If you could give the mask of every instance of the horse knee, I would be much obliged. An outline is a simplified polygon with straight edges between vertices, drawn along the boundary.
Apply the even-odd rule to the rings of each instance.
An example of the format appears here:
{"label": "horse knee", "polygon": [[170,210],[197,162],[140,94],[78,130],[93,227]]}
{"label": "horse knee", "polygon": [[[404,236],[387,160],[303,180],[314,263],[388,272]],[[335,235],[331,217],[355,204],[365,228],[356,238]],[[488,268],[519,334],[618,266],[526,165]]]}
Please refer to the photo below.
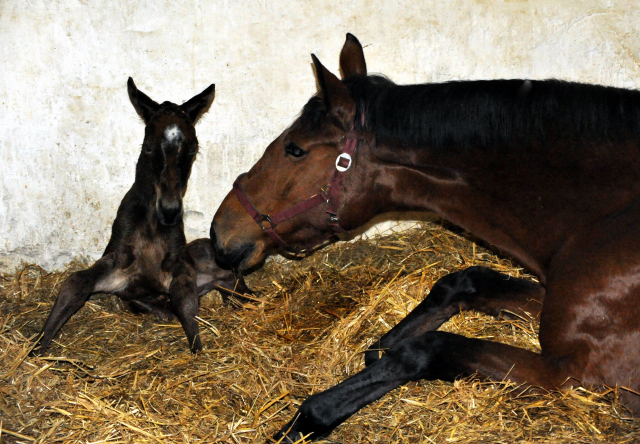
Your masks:
{"label": "horse knee", "polygon": [[443,341],[440,337],[440,332],[427,332],[417,338],[407,338],[396,344],[391,348],[383,352],[379,346],[375,348],[380,342],[373,345],[365,352],[365,366],[370,366],[384,358],[389,364],[394,369],[392,373],[396,373],[409,380],[423,379],[428,377],[428,370],[433,360],[434,355],[439,353],[442,348]]}
{"label": "horse knee", "polygon": [[427,331],[435,330],[452,316],[459,312],[460,308],[464,308],[465,300],[477,290],[473,285],[474,275],[482,272],[480,266],[471,268],[444,276],[435,283],[428,296],[407,316],[398,324],[368,348],[365,354],[365,365],[368,366],[380,359],[385,350],[392,348],[406,340],[421,335]]}
{"label": "horse knee", "polygon": [[423,379],[440,379],[431,375],[436,356],[439,355],[442,349],[443,341],[438,332],[428,332],[418,338],[411,338],[404,341],[386,352],[385,359],[391,360],[390,365],[396,377],[401,376],[403,380],[412,381]]}

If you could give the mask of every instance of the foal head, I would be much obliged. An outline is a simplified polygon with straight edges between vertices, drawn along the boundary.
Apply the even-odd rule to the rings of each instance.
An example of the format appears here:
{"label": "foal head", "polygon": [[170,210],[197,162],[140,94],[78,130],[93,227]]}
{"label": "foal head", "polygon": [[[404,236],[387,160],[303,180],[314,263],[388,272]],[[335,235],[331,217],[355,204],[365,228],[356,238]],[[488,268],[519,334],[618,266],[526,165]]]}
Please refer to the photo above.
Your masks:
{"label": "foal head", "polygon": [[[345,146],[344,134],[353,127],[356,114],[356,104],[345,84],[325,68],[316,57],[312,55],[320,90],[305,106],[299,118],[267,147],[262,157],[239,182],[245,196],[262,215],[273,215],[302,202],[326,188],[336,168],[337,157]],[[258,264],[279,245],[263,231],[270,223],[265,217],[259,224],[250,216],[235,194],[231,191],[219,208],[211,225],[211,238],[216,250],[216,258],[222,266],[240,270],[250,268]],[[367,176],[366,154],[361,142],[354,164],[345,176],[338,207],[339,224],[345,229],[355,228],[370,218],[374,210],[362,193],[358,193],[358,181]],[[327,213],[327,203],[323,203],[277,224],[274,230],[283,242],[295,248],[320,241],[332,233],[331,221]],[[349,34],[340,56],[340,65],[345,80],[357,76],[366,76],[366,66],[362,47],[356,38]]]}
{"label": "foal head", "polygon": [[130,77],[128,83],[128,92],[130,100],[137,112],[146,124],[144,140],[136,171],[136,184],[151,193],[156,215],[162,225],[174,225],[181,221],[183,209],[182,200],[187,188],[187,183],[198,148],[198,142],[194,125],[200,116],[208,109],[213,99],[215,87],[212,85],[180,106],[170,102],[159,104],[137,89]]}

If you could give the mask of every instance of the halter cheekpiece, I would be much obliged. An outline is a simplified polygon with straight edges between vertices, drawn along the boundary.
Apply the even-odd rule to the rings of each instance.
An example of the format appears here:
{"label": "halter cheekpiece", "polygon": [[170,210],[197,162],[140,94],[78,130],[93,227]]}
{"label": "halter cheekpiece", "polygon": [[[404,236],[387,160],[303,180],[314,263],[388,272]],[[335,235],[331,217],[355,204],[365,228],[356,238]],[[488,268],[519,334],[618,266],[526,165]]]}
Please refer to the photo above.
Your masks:
{"label": "halter cheekpiece", "polygon": [[[339,200],[344,176],[351,166],[358,143],[361,139],[372,146],[374,142],[374,135],[368,131],[359,131],[352,129],[345,133],[343,138],[346,142],[342,151],[337,157],[335,163],[335,168],[327,184],[311,197],[293,206],[272,215],[265,215],[258,210],[246,195],[242,188],[240,181],[247,173],[240,174],[233,184],[233,191],[239,201],[254,220],[273,241],[278,246],[294,254],[300,254],[330,238],[347,231],[340,225],[338,214]],[[317,243],[312,243],[303,247],[291,247],[276,233],[275,229],[279,223],[326,203],[326,212],[329,217],[329,224],[333,232],[322,241]]]}

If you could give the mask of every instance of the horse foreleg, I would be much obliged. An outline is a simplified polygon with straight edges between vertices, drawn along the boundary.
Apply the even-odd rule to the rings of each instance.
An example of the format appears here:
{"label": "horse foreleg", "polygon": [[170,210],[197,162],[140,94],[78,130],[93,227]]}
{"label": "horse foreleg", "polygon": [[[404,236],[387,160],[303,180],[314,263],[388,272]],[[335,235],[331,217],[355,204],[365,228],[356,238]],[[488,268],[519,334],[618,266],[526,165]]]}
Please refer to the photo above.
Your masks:
{"label": "horse foreleg", "polygon": [[41,355],[45,353],[54,337],[58,331],[68,320],[73,315],[83,306],[91,294],[100,290],[100,284],[109,274],[113,269],[113,261],[106,257],[99,260],[92,266],[87,269],[76,272],[70,275],[65,281],[62,286],[51,311],[42,329],[37,343],[32,352],[32,355]]}
{"label": "horse foreleg", "polygon": [[362,371],[326,391],[313,395],[303,402],[294,418],[277,433],[275,440],[287,436],[283,442],[291,443],[309,434],[311,439],[317,439],[327,435],[336,427],[360,409],[381,397],[386,393],[405,383],[422,379],[453,381],[458,378],[477,374],[481,377],[500,381],[504,379],[529,386],[533,385],[546,389],[557,388],[566,378],[564,373],[554,361],[536,353],[503,344],[465,337],[445,332],[427,332],[418,337],[407,339],[398,344]]}
{"label": "horse foreleg", "polygon": [[192,354],[202,350],[201,340],[199,334],[199,327],[196,318],[199,307],[199,296],[196,290],[196,273],[193,269],[183,264],[180,267],[180,272],[174,276],[170,287],[169,294],[171,305],[186,334]]}
{"label": "horse foreleg", "polygon": [[535,318],[540,314],[545,293],[544,288],[538,283],[512,277],[484,267],[472,267],[465,270],[444,276],[435,283],[427,297],[397,325],[369,348],[365,355],[365,364],[369,365],[381,356],[381,352],[392,347],[407,338],[418,336],[429,331],[435,331],[446,321],[463,310],[476,310],[496,317],[503,313],[521,315],[527,314]]}

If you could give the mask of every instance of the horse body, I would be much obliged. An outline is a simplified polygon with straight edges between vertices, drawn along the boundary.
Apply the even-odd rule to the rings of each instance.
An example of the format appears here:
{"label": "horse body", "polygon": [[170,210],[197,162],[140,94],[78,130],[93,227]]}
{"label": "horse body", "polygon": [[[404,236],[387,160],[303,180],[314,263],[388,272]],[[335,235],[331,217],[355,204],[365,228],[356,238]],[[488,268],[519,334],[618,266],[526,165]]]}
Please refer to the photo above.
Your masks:
{"label": "horse body", "polygon": [[[438,159],[430,166],[455,172],[455,177],[448,178],[411,168],[400,168],[393,183],[395,192],[401,197],[393,209],[397,210],[409,208],[433,211],[514,257],[545,281],[553,257],[569,238],[604,217],[626,208],[640,196],[639,159],[622,156],[612,161],[609,154],[593,160],[591,152],[575,152],[575,158],[570,160],[571,170],[549,165],[548,158],[571,149],[571,145],[555,142],[544,152],[529,156],[525,153],[505,150],[501,153],[488,153],[478,149],[473,155],[448,155],[443,159]],[[422,190],[421,196],[413,196],[411,190]],[[609,167],[608,177],[602,177]]]}
{"label": "horse body", "polygon": [[[313,56],[320,92],[306,104],[299,118],[268,146],[262,158],[239,181],[247,199],[263,214],[278,214],[325,188],[347,143],[344,139],[350,129],[374,133],[375,143],[360,142],[342,182],[336,220],[330,220],[321,205],[273,226],[282,241],[294,246],[323,240],[337,221],[346,231],[361,226],[377,214],[389,211],[416,210],[433,211],[518,260],[539,277],[539,283],[513,278],[483,267],[473,267],[444,277],[435,284],[427,298],[365,353],[365,369],[329,390],[313,395],[302,404],[296,417],[276,435],[292,441],[310,433],[313,439],[322,437],[359,409],[407,381],[422,379],[449,380],[472,375],[551,390],[574,384],[606,384],[640,391],[640,249],[640,92],[628,90],[555,81],[484,81],[400,86],[380,77],[368,76],[362,47],[355,37],[348,35],[339,60],[344,79],[340,81]],[[219,263],[234,269],[250,269],[279,248],[247,213],[235,194],[228,194],[212,221],[211,236]],[[461,310],[473,309],[495,316],[508,312],[540,316],[540,354],[502,344],[436,331],[439,326]],[[633,413],[640,413],[640,397],[623,389],[621,398]]]}
{"label": "horse body", "polygon": [[[453,155],[433,164],[450,172],[455,164],[455,178],[434,177],[411,168],[399,169],[392,181],[395,192],[402,196],[410,195],[409,201],[401,199],[392,209],[420,209],[434,211],[515,258],[535,273],[545,288],[544,309],[541,314],[540,341],[543,355],[555,356],[557,362],[565,361],[567,366],[561,373],[585,383],[619,385],[638,390],[637,370],[640,356],[631,350],[640,345],[640,332],[638,300],[640,261],[637,246],[640,241],[640,192],[638,144],[626,143],[619,147],[632,151],[626,156],[623,150],[596,158],[593,152],[578,152],[571,161],[572,169],[562,172],[549,165],[548,158],[572,148],[566,144],[555,143],[540,159],[522,159],[523,152],[483,156]],[[628,360],[625,370],[610,364],[622,360]],[[628,406],[640,406],[635,396],[628,396]],[[539,378],[535,383],[548,388],[555,386]],[[423,191],[420,197],[410,196],[412,188]],[[518,382],[534,382],[532,375]]]}
{"label": "horse body", "polygon": [[241,279],[237,282],[233,273],[219,269],[215,263],[215,255],[209,239],[200,239],[187,244],[182,217],[182,203],[191,169],[198,147],[194,124],[210,105],[213,99],[214,89],[213,85],[180,106],[167,102],[158,104],[138,90],[130,77],[128,84],[129,97],[136,110],[146,123],[145,137],[136,168],[136,177],[134,183],[121,202],[112,227],[112,235],[102,257],[91,267],[73,274],[64,282],[34,350],[38,354],[45,353],[55,334],[70,317],[82,307],[92,293],[111,293],[121,298],[133,313],[151,313],[163,319],[178,317],[185,331],[191,350],[195,352],[202,349],[196,319],[200,296],[215,288],[221,291],[225,299],[235,289],[241,292],[248,290]]}

